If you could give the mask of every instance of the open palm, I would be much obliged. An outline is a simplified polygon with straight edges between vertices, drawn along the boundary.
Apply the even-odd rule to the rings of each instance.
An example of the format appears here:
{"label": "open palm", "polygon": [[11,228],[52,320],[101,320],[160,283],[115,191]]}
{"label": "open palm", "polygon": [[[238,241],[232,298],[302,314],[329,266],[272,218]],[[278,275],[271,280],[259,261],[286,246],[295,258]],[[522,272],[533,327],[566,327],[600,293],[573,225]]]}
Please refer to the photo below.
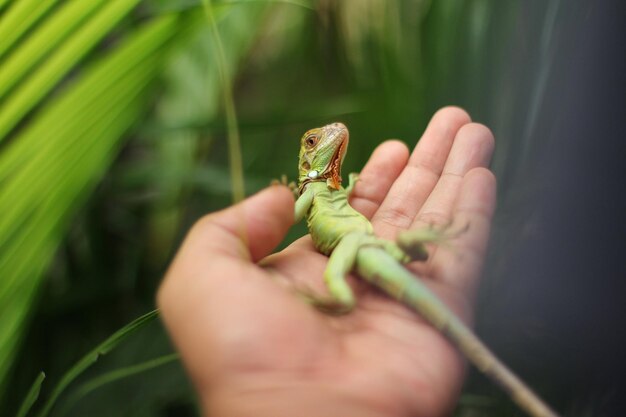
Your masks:
{"label": "open palm", "polygon": [[[284,236],[293,219],[293,203],[284,187],[273,187],[227,210],[207,216],[193,228],[167,274],[158,296],[164,319],[209,415],[283,415],[436,416],[451,411],[462,381],[463,362],[446,340],[414,313],[359,280],[351,279],[358,301],[355,311],[343,316],[326,316],[303,302],[297,291],[323,293],[322,275],[328,258],[316,252],[308,235],[279,253],[265,257]],[[457,108],[445,108],[436,113],[411,156],[402,143],[392,140],[378,147],[361,174],[350,203],[371,220],[378,236],[393,239],[398,231],[438,224],[469,225],[469,229],[451,242],[452,250],[432,249],[428,263],[410,266],[461,318],[470,319],[476,282],[481,269],[495,198],[495,180],[486,167],[493,151],[493,137],[486,127],[470,122],[468,114]]]}

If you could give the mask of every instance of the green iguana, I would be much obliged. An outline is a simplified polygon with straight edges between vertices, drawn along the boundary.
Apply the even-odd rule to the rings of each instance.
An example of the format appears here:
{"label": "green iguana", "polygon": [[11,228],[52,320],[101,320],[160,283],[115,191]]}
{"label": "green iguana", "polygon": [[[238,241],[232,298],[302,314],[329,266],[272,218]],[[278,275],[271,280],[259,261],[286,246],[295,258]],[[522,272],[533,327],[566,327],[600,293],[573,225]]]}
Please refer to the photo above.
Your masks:
{"label": "green iguana", "polygon": [[402,265],[412,261],[424,261],[428,256],[424,243],[441,241],[442,233],[429,229],[408,231],[400,234],[395,242],[379,238],[374,235],[373,227],[367,219],[349,205],[348,198],[357,180],[356,174],[351,174],[346,189],[341,186],[340,170],[348,147],[349,136],[347,128],[342,123],[334,123],[323,127],[310,130],[302,136],[299,157],[298,197],[295,207],[296,222],[305,217],[313,241],[318,251],[330,256],[324,275],[330,298],[311,297],[311,301],[321,309],[338,313],[348,313],[355,305],[356,301],[352,290],[346,281],[346,275],[354,270],[361,277],[418,313],[449,339],[476,367],[504,389],[517,404],[531,416],[552,417],[558,416],[492,353],[464,323],[458,318],[414,275]]}

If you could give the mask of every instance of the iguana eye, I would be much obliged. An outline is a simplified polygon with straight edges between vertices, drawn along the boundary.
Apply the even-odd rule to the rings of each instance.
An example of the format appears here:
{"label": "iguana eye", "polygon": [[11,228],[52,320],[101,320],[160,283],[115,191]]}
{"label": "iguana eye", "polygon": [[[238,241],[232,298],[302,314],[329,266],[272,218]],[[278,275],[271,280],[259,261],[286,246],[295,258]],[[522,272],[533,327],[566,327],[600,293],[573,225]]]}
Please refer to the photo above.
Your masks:
{"label": "iguana eye", "polygon": [[306,137],[305,142],[307,145],[307,146],[311,147],[315,146],[318,140],[318,137],[315,135],[308,135],[310,136]]}

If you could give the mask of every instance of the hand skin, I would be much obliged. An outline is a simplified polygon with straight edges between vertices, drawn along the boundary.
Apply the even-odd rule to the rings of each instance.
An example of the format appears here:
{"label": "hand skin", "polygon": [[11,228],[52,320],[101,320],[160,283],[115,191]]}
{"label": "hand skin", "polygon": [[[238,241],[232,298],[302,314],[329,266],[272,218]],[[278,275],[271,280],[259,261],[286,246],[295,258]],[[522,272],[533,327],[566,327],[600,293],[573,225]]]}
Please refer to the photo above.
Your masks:
{"label": "hand skin", "polygon": [[[354,278],[350,279],[359,301],[355,311],[343,316],[328,316],[317,311],[298,297],[294,289],[323,291],[322,275],[328,258],[316,252],[308,235],[279,253],[268,256],[293,223],[294,200],[286,187],[276,186],[263,190],[240,204],[202,218],[189,233],[165,277],[157,298],[165,323],[199,394],[205,415],[225,417],[238,416],[345,416],[441,416],[450,414],[455,405],[464,375],[464,362],[456,351],[440,334],[411,311]],[[389,140],[378,147],[362,171],[350,203],[371,220],[378,235],[392,239],[398,231],[433,224],[469,225],[469,229],[450,242],[451,249],[433,247],[427,264],[409,266],[464,320],[471,321],[474,294],[484,258],[495,201],[495,177],[486,169],[493,151],[494,139],[487,127],[474,123],[460,108],[450,107],[437,111],[411,156],[404,143]]]}

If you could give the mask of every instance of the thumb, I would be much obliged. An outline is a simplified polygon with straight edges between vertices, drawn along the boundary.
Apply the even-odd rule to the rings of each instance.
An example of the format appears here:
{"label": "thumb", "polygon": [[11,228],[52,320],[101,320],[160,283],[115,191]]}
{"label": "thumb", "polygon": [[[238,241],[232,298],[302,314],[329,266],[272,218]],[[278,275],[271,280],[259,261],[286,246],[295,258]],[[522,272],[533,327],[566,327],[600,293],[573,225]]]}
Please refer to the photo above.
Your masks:
{"label": "thumb", "polygon": [[[197,222],[187,236],[170,267],[158,291],[157,302],[162,312],[162,318],[192,375],[197,382],[203,384],[211,378],[223,363],[207,358],[229,358],[228,349],[233,343],[225,343],[247,335],[253,340],[261,330],[253,318],[267,314],[265,300],[272,300],[272,296],[284,301],[293,302],[293,297],[284,297],[284,293],[275,291],[275,284],[258,273],[262,270],[252,263],[267,255],[282,239],[293,222],[294,201],[290,191],[285,187],[274,186],[266,189],[232,207],[206,216]],[[242,304],[248,308],[242,309]]]}
{"label": "thumb", "polygon": [[[293,222],[294,208],[293,198],[286,187],[273,186],[264,190],[236,205],[221,211],[205,216],[196,223],[188,234],[170,266],[160,287],[157,296],[157,303],[167,316],[168,307],[175,306],[182,307],[179,300],[194,297],[203,292],[198,286],[217,286],[224,289],[224,274],[229,278],[229,285],[234,287],[237,292],[241,280],[232,280],[232,271],[247,267],[269,253],[282,239]],[[194,304],[187,302],[185,306],[190,307]],[[207,293],[215,292],[205,287]]]}
{"label": "thumb", "polygon": [[215,256],[230,257],[255,262],[268,255],[281,241],[293,223],[294,215],[294,205],[292,193],[285,187],[279,186],[273,186],[263,190],[240,203],[221,211],[207,215],[197,222],[188,235],[180,251],[184,253],[189,250],[197,253],[204,258]]}

